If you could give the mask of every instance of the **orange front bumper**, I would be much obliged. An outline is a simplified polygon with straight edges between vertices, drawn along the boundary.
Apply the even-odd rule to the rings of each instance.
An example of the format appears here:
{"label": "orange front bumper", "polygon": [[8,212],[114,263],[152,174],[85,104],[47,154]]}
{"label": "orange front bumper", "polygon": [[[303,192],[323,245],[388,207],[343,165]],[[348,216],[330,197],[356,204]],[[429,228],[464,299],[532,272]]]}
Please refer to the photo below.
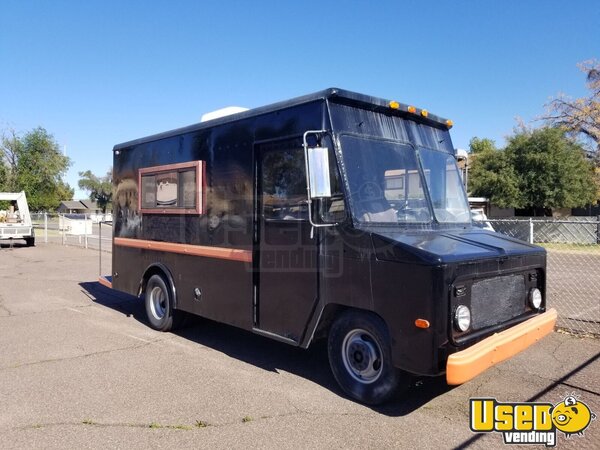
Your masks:
{"label": "orange front bumper", "polygon": [[556,309],[551,309],[546,312],[499,333],[495,334],[476,344],[462,351],[450,355],[447,362],[446,371],[446,377],[448,385],[458,385],[470,380],[494,365],[503,361],[524,350],[545,336],[553,331],[557,317]]}

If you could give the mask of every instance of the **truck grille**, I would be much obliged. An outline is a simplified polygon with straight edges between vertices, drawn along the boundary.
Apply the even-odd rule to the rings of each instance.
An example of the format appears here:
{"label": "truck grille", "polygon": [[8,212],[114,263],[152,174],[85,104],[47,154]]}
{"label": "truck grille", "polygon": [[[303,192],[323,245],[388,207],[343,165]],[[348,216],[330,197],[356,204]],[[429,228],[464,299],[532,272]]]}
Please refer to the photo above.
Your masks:
{"label": "truck grille", "polygon": [[471,294],[471,304],[472,328],[475,330],[502,323],[520,315],[526,312],[526,297],[527,295],[524,275],[511,275],[498,277],[477,281],[472,285]]}

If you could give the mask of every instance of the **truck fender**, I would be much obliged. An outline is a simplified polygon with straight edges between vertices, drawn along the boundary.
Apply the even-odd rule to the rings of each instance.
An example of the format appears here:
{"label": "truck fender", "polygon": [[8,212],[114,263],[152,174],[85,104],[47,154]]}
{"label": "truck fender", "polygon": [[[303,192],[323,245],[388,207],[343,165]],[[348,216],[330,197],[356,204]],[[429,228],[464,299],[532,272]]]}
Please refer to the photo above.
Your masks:
{"label": "truck fender", "polygon": [[336,303],[329,303],[318,307],[313,317],[309,322],[302,341],[300,347],[305,349],[308,348],[313,341],[318,338],[325,337],[328,332],[330,326],[336,318],[344,312],[349,309],[377,315],[386,325],[386,332],[389,332],[389,327],[386,321],[378,314],[374,311],[366,309],[358,308]]}

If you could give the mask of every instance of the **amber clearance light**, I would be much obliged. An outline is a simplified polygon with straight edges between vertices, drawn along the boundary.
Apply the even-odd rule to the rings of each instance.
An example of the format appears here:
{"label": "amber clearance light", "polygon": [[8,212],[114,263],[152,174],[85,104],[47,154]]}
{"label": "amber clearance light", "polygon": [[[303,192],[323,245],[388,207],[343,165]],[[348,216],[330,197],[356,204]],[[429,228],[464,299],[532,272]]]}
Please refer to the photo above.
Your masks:
{"label": "amber clearance light", "polygon": [[400,104],[396,101],[390,101],[389,103],[389,107],[392,109],[398,109],[400,108]]}
{"label": "amber clearance light", "polygon": [[425,319],[420,319],[420,318],[415,320],[415,326],[419,328],[425,329],[430,327],[430,322]]}

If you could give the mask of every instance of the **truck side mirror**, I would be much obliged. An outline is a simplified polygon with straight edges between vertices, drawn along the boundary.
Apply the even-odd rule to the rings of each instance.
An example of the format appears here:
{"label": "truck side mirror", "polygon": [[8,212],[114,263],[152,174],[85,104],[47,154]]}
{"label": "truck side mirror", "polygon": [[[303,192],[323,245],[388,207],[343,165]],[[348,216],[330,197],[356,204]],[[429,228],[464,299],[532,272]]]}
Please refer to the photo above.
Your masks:
{"label": "truck side mirror", "polygon": [[309,147],[307,150],[308,163],[309,181],[310,195],[311,199],[326,198],[331,198],[330,173],[329,160],[328,156],[329,152],[327,147]]}

